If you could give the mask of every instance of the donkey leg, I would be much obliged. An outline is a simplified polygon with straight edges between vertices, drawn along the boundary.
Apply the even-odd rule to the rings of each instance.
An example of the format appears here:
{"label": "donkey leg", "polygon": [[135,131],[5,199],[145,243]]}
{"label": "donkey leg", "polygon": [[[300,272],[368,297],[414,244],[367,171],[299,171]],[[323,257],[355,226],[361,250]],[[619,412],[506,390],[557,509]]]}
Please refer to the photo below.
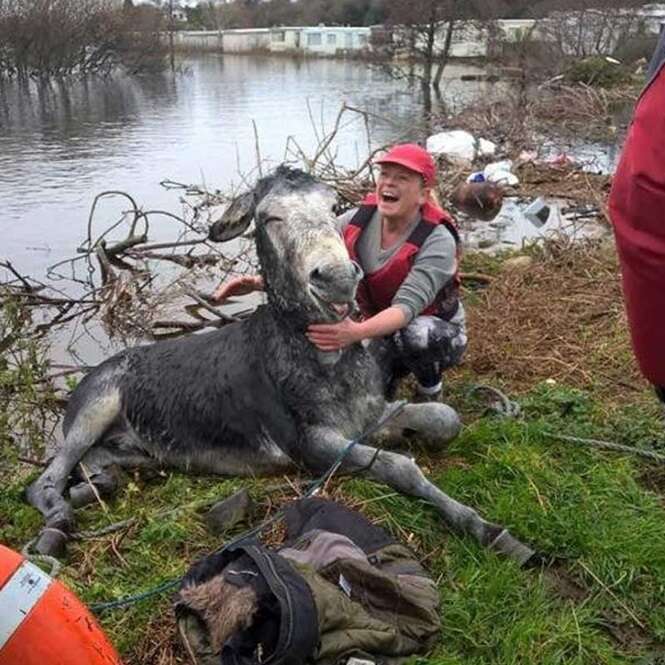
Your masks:
{"label": "donkey leg", "polygon": [[[389,422],[384,431],[379,433],[392,439],[404,437],[405,431],[416,433],[426,445],[437,448],[442,447],[456,437],[461,429],[461,421],[456,411],[446,404],[435,402],[408,404]],[[396,407],[393,403],[386,406],[386,414]]]}
{"label": "donkey leg", "polygon": [[72,507],[63,495],[70,473],[87,452],[102,436],[120,412],[120,395],[116,388],[83,406],[77,414],[67,434],[63,445],[41,476],[27,489],[26,496],[29,502],[43,514],[46,524],[35,546],[36,551],[43,554],[63,555],[69,533],[73,529],[74,520]]}
{"label": "donkey leg", "polygon": [[[369,475],[376,480],[387,484],[401,493],[427,500],[432,503],[450,527],[463,534],[470,534],[481,544],[499,552],[515,560],[522,565],[527,563],[536,553],[533,549],[519,541],[502,526],[486,521],[474,510],[450,497],[425,478],[421,470],[413,460],[403,455],[383,450],[377,453],[377,449],[369,446],[356,445],[348,453],[344,461],[344,468],[350,470],[368,469]],[[307,429],[307,439],[303,444],[308,451],[308,460],[319,468],[333,463],[350,442],[332,429],[319,427]]]}
{"label": "donkey leg", "polygon": [[105,498],[112,496],[124,482],[125,478],[124,470],[149,469],[156,469],[160,467],[159,461],[147,453],[145,445],[136,432],[125,424],[105,434],[104,441],[90,448],[79,462],[79,482],[69,487],[70,502],[75,509],[96,501],[98,495]]}
{"label": "donkey leg", "polygon": [[69,499],[73,508],[78,508],[97,501],[97,497],[107,498],[113,495],[123,482],[122,462],[114,452],[105,447],[93,446],[79,462],[82,480],[69,488]]}

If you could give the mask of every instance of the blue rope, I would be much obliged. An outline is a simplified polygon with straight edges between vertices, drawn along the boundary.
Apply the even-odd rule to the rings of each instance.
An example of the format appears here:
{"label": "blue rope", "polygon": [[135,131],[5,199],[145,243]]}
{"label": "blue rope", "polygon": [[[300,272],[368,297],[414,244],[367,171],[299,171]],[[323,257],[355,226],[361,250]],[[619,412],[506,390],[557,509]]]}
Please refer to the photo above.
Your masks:
{"label": "blue rope", "polygon": [[[337,471],[352,448],[375,433],[383,427],[404,409],[406,402],[402,401],[387,415],[354,440],[350,441],[337,458],[321,477],[310,484],[302,498],[308,498],[317,493],[320,488],[328,482]],[[97,614],[105,611],[127,606],[137,603],[154,596],[159,595],[176,587],[181,583],[183,576],[172,579],[144,592],[124,597],[116,600],[92,604],[90,608],[92,612]],[[214,552],[219,553],[261,532],[268,526],[279,520],[284,514],[283,508],[271,517],[228,542]],[[377,456],[375,455],[368,468],[373,464]]]}

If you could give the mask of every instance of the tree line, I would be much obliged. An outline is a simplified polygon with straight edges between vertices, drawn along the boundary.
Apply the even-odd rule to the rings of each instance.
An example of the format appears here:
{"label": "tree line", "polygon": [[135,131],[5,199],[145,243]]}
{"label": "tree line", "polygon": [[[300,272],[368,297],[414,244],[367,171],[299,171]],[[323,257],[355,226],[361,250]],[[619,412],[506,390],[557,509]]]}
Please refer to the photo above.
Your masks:
{"label": "tree line", "polygon": [[[386,39],[372,44],[374,54],[396,73],[402,72],[401,65],[390,65],[394,61],[418,63],[418,67],[410,67],[408,76],[417,77],[425,88],[438,90],[456,30],[471,23],[490,33],[499,18],[536,18],[547,22],[543,30],[549,31],[548,48],[555,47],[563,54],[581,56],[593,53],[610,54],[619,40],[625,42],[640,34],[639,15],[634,10],[645,3],[639,0],[378,0],[237,0],[231,3],[205,0],[188,8],[187,28],[224,29],[289,25],[381,25]],[[0,77],[60,77],[79,74],[107,74],[119,68],[133,73],[163,67],[166,45],[159,33],[176,27],[169,17],[170,0],[158,0],[152,5],[138,4],[131,0],[0,0]]]}
{"label": "tree line", "polygon": [[[647,3],[642,0],[458,0],[428,0],[422,1],[384,0],[238,0],[228,3],[217,0],[203,0],[197,4],[186,8],[189,27],[207,29],[257,28],[284,25],[302,26],[331,25],[365,26],[394,23],[403,20],[404,14],[419,23],[428,22],[431,17],[445,16],[482,20],[540,18],[557,11],[597,8],[635,7]],[[157,4],[168,8],[168,0],[157,0]],[[125,0],[131,4],[134,0]]]}
{"label": "tree line", "polygon": [[99,74],[104,75],[121,68],[132,73],[163,67],[165,49],[161,42],[159,33],[162,28],[161,14],[137,8],[120,6],[113,0],[0,0],[0,77],[35,78],[59,78],[74,75]]}

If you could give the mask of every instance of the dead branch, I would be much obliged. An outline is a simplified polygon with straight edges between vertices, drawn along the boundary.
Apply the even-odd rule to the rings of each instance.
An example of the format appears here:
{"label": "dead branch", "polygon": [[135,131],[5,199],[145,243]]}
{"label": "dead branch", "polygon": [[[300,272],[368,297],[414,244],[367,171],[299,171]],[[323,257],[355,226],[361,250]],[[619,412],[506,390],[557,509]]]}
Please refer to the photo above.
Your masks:
{"label": "dead branch", "polygon": [[0,261],[0,266],[10,271],[22,284],[26,292],[29,293],[33,292],[35,288],[30,283],[27,278],[16,271],[11,262],[7,261]]}
{"label": "dead branch", "polygon": [[199,306],[208,311],[214,315],[218,318],[225,322],[234,322],[238,320],[236,317],[227,315],[218,309],[214,307],[207,302],[196,293],[192,291],[187,291],[186,294],[196,302]]}

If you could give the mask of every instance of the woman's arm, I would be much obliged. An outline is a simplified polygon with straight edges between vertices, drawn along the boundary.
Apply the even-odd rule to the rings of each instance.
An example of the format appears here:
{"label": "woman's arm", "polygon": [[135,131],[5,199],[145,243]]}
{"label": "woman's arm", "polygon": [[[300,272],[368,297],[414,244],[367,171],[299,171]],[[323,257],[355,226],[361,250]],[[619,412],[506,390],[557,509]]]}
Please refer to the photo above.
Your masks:
{"label": "woman's arm", "polygon": [[348,318],[338,323],[330,324],[312,324],[308,327],[307,338],[321,350],[326,351],[338,350],[364,339],[387,336],[404,327],[408,322],[404,309],[398,306],[392,306],[366,320],[358,322]]}
{"label": "woman's arm", "polygon": [[417,255],[409,273],[400,286],[390,305],[402,307],[407,315],[407,323],[420,314],[432,303],[438,293],[453,277],[457,268],[457,250],[455,241],[449,230],[445,226],[439,225],[428,237]]}
{"label": "woman's arm", "polygon": [[263,278],[258,275],[245,275],[236,277],[222,283],[215,291],[212,296],[213,301],[218,304],[222,303],[230,297],[244,295],[257,291],[264,290],[264,285]]}

